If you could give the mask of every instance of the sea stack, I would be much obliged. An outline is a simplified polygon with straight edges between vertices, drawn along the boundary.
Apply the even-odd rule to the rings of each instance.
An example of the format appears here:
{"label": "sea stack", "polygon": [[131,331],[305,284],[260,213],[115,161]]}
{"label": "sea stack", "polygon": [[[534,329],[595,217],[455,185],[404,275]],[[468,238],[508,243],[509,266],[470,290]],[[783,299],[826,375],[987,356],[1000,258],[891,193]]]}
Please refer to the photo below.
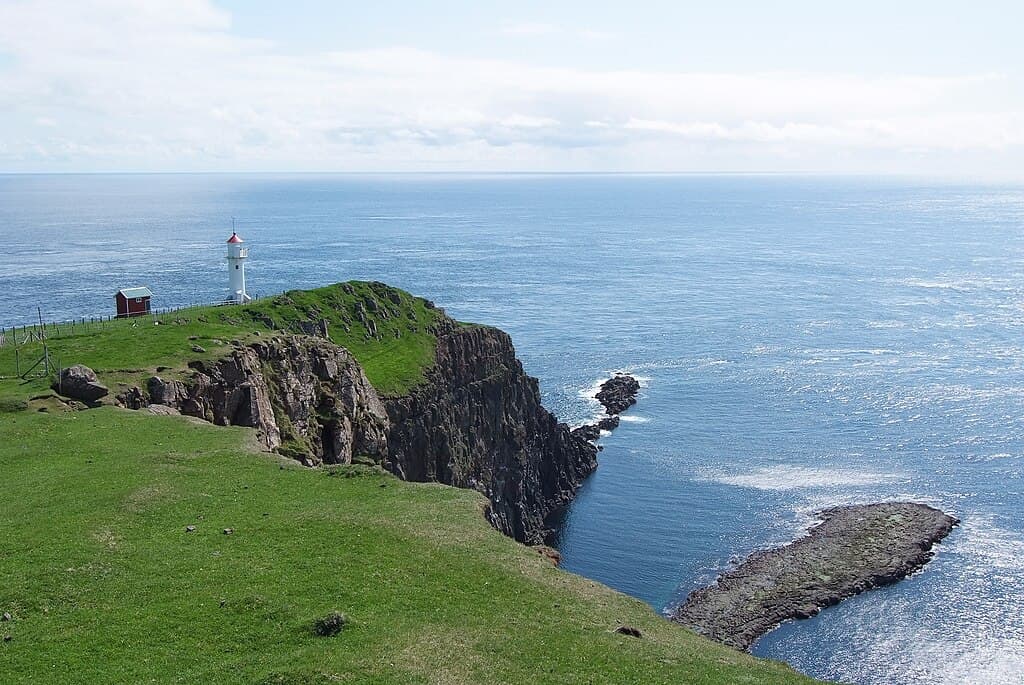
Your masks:
{"label": "sea stack", "polygon": [[634,377],[627,374],[618,373],[601,385],[595,397],[602,405],[609,416],[615,416],[621,413],[636,403],[640,385]]}
{"label": "sea stack", "polygon": [[573,430],[573,434],[592,443],[597,441],[603,431],[611,431],[618,427],[620,423],[619,414],[636,403],[640,385],[635,378],[627,374],[616,373],[613,377],[602,383],[595,397],[605,410],[605,415],[595,422],[579,426]]}

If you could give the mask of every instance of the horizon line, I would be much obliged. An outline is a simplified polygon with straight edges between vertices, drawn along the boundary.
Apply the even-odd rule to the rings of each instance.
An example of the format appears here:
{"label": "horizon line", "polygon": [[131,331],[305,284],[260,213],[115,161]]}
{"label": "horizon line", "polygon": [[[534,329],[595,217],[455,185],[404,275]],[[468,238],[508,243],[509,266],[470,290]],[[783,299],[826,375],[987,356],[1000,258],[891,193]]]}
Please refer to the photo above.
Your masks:
{"label": "horizon line", "polygon": [[960,182],[1024,183],[1024,176],[998,175],[985,176],[976,174],[957,175],[940,173],[851,171],[847,172],[825,171],[631,171],[618,170],[598,171],[570,170],[392,170],[359,171],[315,170],[179,170],[146,171],[120,170],[84,170],[80,171],[0,171],[0,177],[29,176],[158,176],[215,175],[268,176],[272,175],[319,176],[517,176],[597,176],[728,177],[874,178],[881,179],[917,179],[935,181]]}

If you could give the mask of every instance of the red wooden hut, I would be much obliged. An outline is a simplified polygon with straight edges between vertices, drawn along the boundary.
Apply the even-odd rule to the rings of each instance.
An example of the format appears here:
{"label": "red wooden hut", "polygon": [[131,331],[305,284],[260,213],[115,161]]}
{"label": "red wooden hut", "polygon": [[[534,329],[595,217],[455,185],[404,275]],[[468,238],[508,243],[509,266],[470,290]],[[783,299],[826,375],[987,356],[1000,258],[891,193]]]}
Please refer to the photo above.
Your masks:
{"label": "red wooden hut", "polygon": [[119,290],[115,295],[115,299],[117,314],[117,318],[123,318],[144,315],[149,313],[151,309],[151,301],[152,293],[148,287],[133,287]]}

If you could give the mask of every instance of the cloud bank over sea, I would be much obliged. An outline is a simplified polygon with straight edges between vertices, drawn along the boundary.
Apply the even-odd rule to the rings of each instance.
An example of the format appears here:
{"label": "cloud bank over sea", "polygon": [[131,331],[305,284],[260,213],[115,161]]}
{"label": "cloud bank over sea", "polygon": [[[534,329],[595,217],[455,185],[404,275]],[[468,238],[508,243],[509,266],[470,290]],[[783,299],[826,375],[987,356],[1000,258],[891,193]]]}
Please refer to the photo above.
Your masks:
{"label": "cloud bank over sea", "polygon": [[[622,50],[643,35],[617,36],[594,29],[525,21],[494,26],[494,41],[519,41],[521,56],[489,51],[389,43],[369,48],[346,41],[300,49],[293,42],[247,36],[232,13],[208,1],[40,0],[0,4],[0,105],[4,123],[0,146],[0,171],[181,170],[386,170],[779,171],[996,172],[1010,168],[1024,146],[1024,103],[1014,96],[1017,74],[993,70],[924,74],[866,71],[748,69],[668,66],[654,62],[625,67],[571,60],[578,44]],[[563,51],[530,59],[532,43],[545,40],[563,43]]]}

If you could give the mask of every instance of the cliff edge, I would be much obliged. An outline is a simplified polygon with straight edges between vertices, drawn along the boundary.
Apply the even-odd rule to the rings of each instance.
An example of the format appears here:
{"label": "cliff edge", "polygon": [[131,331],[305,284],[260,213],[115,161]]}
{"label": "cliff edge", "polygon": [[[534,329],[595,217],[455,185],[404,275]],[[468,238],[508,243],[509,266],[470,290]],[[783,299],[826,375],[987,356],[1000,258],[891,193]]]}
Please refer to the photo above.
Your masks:
{"label": "cliff edge", "polygon": [[[489,500],[486,516],[497,529],[523,543],[538,544],[545,538],[544,517],[569,502],[585,478],[597,467],[595,446],[573,433],[542,406],[537,380],[525,374],[508,334],[493,328],[460,324],[426,302],[414,309],[407,294],[380,284],[344,284],[323,289],[317,305],[304,304],[301,295],[292,292],[263,305],[235,309],[273,333],[231,343],[222,355],[188,362],[188,368],[169,377],[154,374],[116,394],[116,402],[133,410],[156,405],[218,424],[255,427],[260,444],[310,466],[370,461],[409,481],[432,481],[479,491]],[[397,391],[383,392],[371,383],[363,365],[349,349],[331,340],[336,331],[343,338],[362,332],[356,343],[391,342],[406,336],[433,341],[433,359],[422,367],[420,378]]]}
{"label": "cliff edge", "polygon": [[439,329],[436,362],[425,383],[408,395],[385,400],[390,422],[387,468],[406,480],[435,481],[478,490],[489,499],[488,518],[495,527],[518,540],[532,544],[543,543],[545,516],[569,502],[586,477],[597,467],[596,446],[576,436],[541,405],[538,381],[524,372],[508,334],[493,328],[460,326],[449,320]]}

